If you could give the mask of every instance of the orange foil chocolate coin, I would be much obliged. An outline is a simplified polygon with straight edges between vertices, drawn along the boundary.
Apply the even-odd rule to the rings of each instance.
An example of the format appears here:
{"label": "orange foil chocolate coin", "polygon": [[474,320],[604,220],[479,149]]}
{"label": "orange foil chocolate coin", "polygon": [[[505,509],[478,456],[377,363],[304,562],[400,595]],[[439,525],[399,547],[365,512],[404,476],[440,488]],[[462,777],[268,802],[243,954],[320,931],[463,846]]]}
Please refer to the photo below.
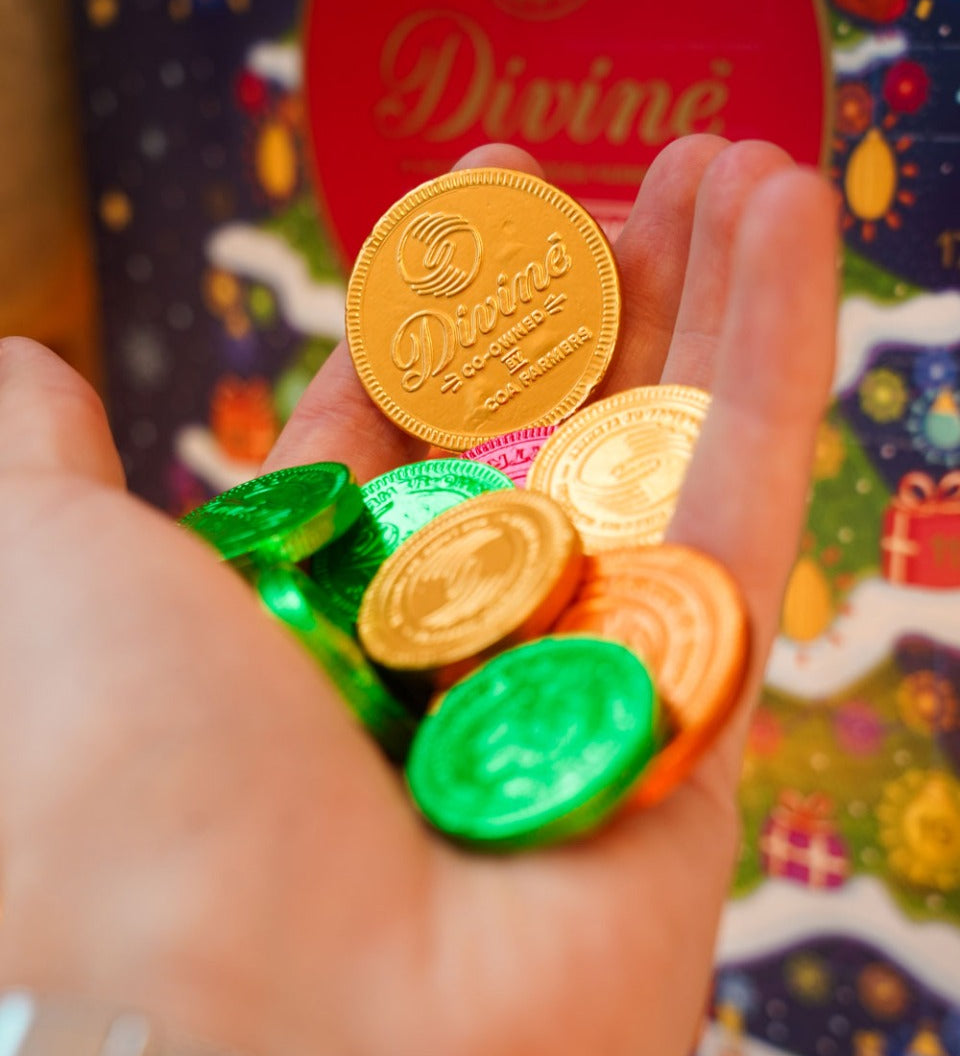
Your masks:
{"label": "orange foil chocolate coin", "polygon": [[561,508],[546,496],[507,490],[483,494],[446,511],[405,542],[383,564],[364,594],[356,626],[364,649],[374,661],[395,671],[432,676],[438,684],[449,685],[480,661],[506,647],[545,633],[573,597],[580,579],[582,553],[579,538]]}
{"label": "orange foil chocolate coin", "polygon": [[718,562],[699,551],[681,545],[667,544],[599,554],[586,560],[580,592],[553,629],[553,633],[587,633],[615,640],[633,649],[651,670],[670,724],[670,740],[647,766],[631,800],[645,806],[659,801],[684,779],[727,721],[738,700],[747,664],[749,635],[745,610],[736,582]]}
{"label": "orange foil chocolate coin", "polygon": [[669,385],[633,388],[597,402],[581,410],[555,431],[538,453],[528,475],[527,488],[549,494],[564,508],[583,538],[586,553],[661,542],[668,524],[711,398],[706,392],[689,386]]}
{"label": "orange foil chocolate coin", "polygon": [[359,377],[373,400],[400,427],[442,449],[464,451],[487,439],[530,426],[558,423],[579,407],[603,377],[612,356],[619,326],[620,286],[613,253],[599,226],[571,197],[537,177],[511,170],[484,168],[452,172],[421,185],[397,202],[379,221],[361,249],[349,281],[346,314],[347,340]]}

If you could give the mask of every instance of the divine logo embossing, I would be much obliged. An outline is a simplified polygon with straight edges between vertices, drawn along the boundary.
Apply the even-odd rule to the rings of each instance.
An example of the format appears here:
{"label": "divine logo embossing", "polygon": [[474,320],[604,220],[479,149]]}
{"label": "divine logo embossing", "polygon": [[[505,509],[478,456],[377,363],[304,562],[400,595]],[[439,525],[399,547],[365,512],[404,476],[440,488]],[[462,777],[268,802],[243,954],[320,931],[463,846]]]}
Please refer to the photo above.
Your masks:
{"label": "divine logo embossing", "polygon": [[397,253],[397,261],[401,276],[414,292],[422,296],[451,297],[463,291],[477,275],[482,257],[482,243],[478,232],[464,217],[454,214],[436,213],[419,215],[403,234]]}
{"label": "divine logo embossing", "polygon": [[436,376],[449,364],[453,356],[454,326],[450,317],[438,312],[422,311],[412,315],[405,320],[395,333],[391,348],[391,362],[402,372],[401,385],[406,392],[416,392],[429,377]]}
{"label": "divine logo embossing", "polygon": [[[543,302],[546,311],[533,307],[515,323],[506,321],[530,304],[557,279],[571,270],[573,260],[559,234],[553,231],[547,238],[547,247],[542,260],[532,260],[511,277],[502,271],[497,277],[495,291],[473,305],[457,304],[454,316],[435,310],[421,310],[404,319],[395,333],[391,348],[391,361],[402,373],[401,384],[406,392],[416,392],[429,377],[436,377],[452,362],[456,347],[463,353],[477,344],[481,335],[491,334],[498,326],[506,328],[486,350],[462,365],[462,373],[447,374],[441,392],[455,392],[491,359],[502,360],[511,375],[528,363],[520,354],[519,339],[542,324],[548,316],[562,313],[566,293],[550,293]],[[451,273],[452,251],[432,252],[436,243],[435,233],[442,225],[427,224],[417,239],[430,245],[424,260],[430,258],[430,267],[438,267],[448,278]],[[405,243],[415,224],[405,233],[398,256],[402,257]],[[433,221],[443,214],[431,214],[427,219]],[[445,286],[446,281],[437,276],[437,284]]]}

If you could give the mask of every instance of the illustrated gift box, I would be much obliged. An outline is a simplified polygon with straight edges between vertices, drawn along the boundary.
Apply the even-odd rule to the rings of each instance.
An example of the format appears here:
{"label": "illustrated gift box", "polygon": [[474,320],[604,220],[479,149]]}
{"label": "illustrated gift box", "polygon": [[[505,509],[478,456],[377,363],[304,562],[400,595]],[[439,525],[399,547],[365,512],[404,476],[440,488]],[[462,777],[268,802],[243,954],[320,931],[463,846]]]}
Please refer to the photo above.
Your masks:
{"label": "illustrated gift box", "polygon": [[767,875],[789,879],[813,888],[834,888],[843,885],[849,873],[849,858],[846,844],[838,832],[832,818],[833,809],[830,800],[822,794],[803,795],[793,790],[784,790],[763,825],[760,837],[761,864]]}
{"label": "illustrated gift box", "polygon": [[939,588],[960,587],[960,471],[954,469],[937,482],[924,472],[910,472],[904,476],[884,515],[881,545],[883,575],[892,583]]}

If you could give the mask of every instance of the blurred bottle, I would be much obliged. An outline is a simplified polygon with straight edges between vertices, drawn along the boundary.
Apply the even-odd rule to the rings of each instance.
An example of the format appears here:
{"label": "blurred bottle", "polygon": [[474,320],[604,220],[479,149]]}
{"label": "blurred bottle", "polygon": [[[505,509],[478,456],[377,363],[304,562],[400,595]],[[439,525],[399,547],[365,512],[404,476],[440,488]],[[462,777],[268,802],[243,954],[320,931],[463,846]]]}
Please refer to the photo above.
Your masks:
{"label": "blurred bottle", "polygon": [[23,334],[49,345],[99,387],[100,379],[91,237],[85,199],[84,167],[80,147],[68,0],[0,0],[0,275],[0,335]]}

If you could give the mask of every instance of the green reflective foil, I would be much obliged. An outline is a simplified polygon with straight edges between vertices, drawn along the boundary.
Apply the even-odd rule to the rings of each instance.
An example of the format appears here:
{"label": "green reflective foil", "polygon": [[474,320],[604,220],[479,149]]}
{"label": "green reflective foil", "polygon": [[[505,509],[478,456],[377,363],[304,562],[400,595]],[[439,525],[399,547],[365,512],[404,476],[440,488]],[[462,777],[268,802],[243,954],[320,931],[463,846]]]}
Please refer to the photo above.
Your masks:
{"label": "green reflective foil", "polygon": [[312,577],[322,589],[324,612],[344,630],[353,630],[364,592],[383,562],[407,539],[447,509],[485,492],[515,487],[509,477],[493,467],[458,458],[428,460],[403,466],[374,479],[362,487],[364,508],[352,530],[335,544],[316,554],[311,565]]}
{"label": "green reflective foil", "polygon": [[633,652],[616,643],[584,636],[546,637],[500,654],[450,689],[418,729],[406,765],[406,778],[414,801],[431,825],[457,840],[493,850],[530,847],[569,839],[596,828],[619,804],[657,748],[658,709],[656,692],[646,667]]}
{"label": "green reflective foil", "polygon": [[290,627],[329,677],[354,714],[378,742],[388,757],[401,763],[406,756],[416,725],[415,720],[385,687],[353,639],[341,631],[323,616],[319,607],[318,590],[307,575],[293,567],[278,567],[260,572],[255,586],[266,609]]}
{"label": "green reflective foil", "polygon": [[221,494],[183,517],[180,523],[200,535],[215,547],[223,558],[241,566],[300,561],[347,531],[361,513],[363,506],[360,489],[348,467],[340,463],[323,462],[276,471],[243,483]]}

